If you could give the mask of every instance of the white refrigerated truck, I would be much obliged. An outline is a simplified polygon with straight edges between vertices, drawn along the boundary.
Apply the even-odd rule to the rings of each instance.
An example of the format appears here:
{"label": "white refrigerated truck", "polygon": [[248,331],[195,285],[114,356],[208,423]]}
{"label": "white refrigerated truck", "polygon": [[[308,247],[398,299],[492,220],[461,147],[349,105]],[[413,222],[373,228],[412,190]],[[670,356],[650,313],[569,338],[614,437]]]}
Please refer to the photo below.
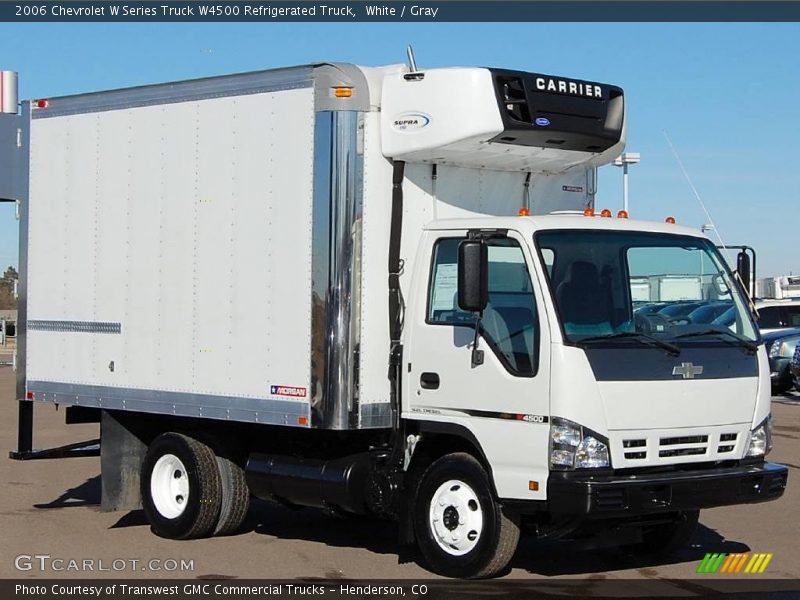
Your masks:
{"label": "white refrigerated truck", "polygon": [[[584,530],[638,529],[644,549],[668,549],[687,540],[702,508],[775,499],[784,492],[788,469],[764,461],[771,446],[769,367],[744,293],[712,243],[696,229],[594,213],[596,169],[621,154],[625,138],[625,99],[620,87],[582,80],[489,68],[369,68],[328,63],[30,101],[2,116],[1,197],[18,201],[21,221],[17,398],[20,412],[19,458],[32,458],[32,406],[37,402],[67,405],[68,420],[100,420],[103,505],[107,510],[142,506],[156,534],[177,539],[236,532],[248,509],[249,493],[291,504],[396,518],[403,543],[416,542],[427,567],[449,576],[486,577],[502,572],[515,551],[521,528],[541,537],[568,537]],[[699,268],[738,315],[732,329],[673,323],[633,312],[631,284],[657,273],[694,273]]]}

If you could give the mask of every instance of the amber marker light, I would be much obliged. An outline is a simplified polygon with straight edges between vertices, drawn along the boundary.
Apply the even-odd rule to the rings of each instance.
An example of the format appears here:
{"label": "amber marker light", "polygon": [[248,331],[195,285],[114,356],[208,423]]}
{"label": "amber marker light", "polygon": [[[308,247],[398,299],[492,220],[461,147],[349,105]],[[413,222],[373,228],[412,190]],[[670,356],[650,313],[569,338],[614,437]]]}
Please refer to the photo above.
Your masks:
{"label": "amber marker light", "polygon": [[529,209],[525,207],[521,207],[518,212],[518,216],[523,217],[531,216],[530,215]]}
{"label": "amber marker light", "polygon": [[669,224],[675,224],[676,222],[675,218],[670,216],[665,219],[665,222]]}
{"label": "amber marker light", "polygon": [[338,87],[334,89],[334,96],[338,98],[348,98],[352,97],[352,88],[346,87]]}
{"label": "amber marker light", "polygon": [[588,207],[584,209],[583,214],[585,217],[594,217],[595,215],[594,209],[590,207]]}
{"label": "amber marker light", "polygon": [[629,217],[628,212],[624,210],[620,210],[617,214],[617,218],[626,219]]}
{"label": "amber marker light", "polygon": [[610,209],[609,209],[606,208],[601,211],[601,217],[608,218],[612,217],[612,213]]}

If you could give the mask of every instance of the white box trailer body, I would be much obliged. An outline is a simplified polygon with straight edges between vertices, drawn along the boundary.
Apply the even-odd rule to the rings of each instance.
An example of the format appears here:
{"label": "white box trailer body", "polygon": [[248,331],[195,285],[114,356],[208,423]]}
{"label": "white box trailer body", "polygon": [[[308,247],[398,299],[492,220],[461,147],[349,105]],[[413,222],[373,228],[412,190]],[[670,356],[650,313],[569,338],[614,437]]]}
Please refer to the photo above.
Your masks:
{"label": "white box trailer body", "polygon": [[[624,94],[616,86],[530,73],[479,68],[431,69],[322,64],[25,102],[21,113],[0,118],[0,162],[14,167],[0,173],[0,197],[20,201],[20,303],[17,364],[20,435],[18,458],[32,458],[32,400],[66,405],[75,419],[100,415],[104,506],[110,509],[142,506],[157,534],[180,539],[235,531],[246,514],[249,494],[302,505],[398,518],[403,542],[417,541],[429,568],[444,574],[468,577],[496,575],[514,554],[521,518],[543,537],[570,534],[587,521],[633,524],[651,547],[687,540],[701,507],[776,499],[784,492],[787,468],[763,462],[770,442],[768,360],[741,291],[713,245],[700,232],[670,224],[593,217],[597,167],[620,155],[626,138]],[[650,275],[679,272],[677,262],[699,269],[700,277],[666,295],[679,296],[707,276],[737,313],[734,330],[709,331],[633,313],[632,304],[657,291]],[[628,264],[630,252],[637,254],[635,277]]]}
{"label": "white box trailer body", "polygon": [[[54,99],[30,112],[30,211],[28,215],[26,388],[36,399],[79,405],[241,421],[339,429],[389,426],[389,385],[386,374],[389,339],[385,279],[392,166],[381,150],[381,132],[400,149],[410,136],[385,120],[414,102],[401,94],[387,94],[397,106],[378,113],[381,87],[404,87],[402,78],[379,79],[400,69],[366,70],[374,85],[354,66],[322,65]],[[515,146],[480,141],[503,130],[499,114],[465,132],[464,120],[475,105],[472,86],[492,93],[487,69],[444,69],[409,87],[434,99],[441,89],[459,90],[465,108],[453,112],[444,101],[427,109],[440,121],[452,144],[436,139],[430,145],[452,160],[439,158],[436,175],[426,163],[408,165],[402,254],[409,270],[422,226],[433,218],[515,214],[523,204],[538,212],[592,206],[593,171],[583,153],[544,149],[497,169]],[[351,98],[336,98],[331,90],[343,83],[352,90]],[[476,160],[497,163],[494,169],[474,168]]]}

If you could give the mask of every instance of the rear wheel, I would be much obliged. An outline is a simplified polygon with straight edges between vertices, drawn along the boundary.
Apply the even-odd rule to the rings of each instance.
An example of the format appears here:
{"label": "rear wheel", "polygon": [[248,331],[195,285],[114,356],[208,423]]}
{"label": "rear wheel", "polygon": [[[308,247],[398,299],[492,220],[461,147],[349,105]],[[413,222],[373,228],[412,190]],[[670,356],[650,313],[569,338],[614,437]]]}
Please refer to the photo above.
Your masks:
{"label": "rear wheel", "polygon": [[214,531],[214,535],[222,536],[236,533],[242,526],[249,510],[250,498],[249,489],[246,482],[244,470],[232,459],[218,454],[216,460],[220,475],[222,496],[218,522]]}
{"label": "rear wheel", "polygon": [[672,553],[687,545],[696,529],[699,517],[699,510],[687,511],[676,514],[673,522],[643,528],[641,549],[645,552],[651,554],[660,554],[664,555]]}
{"label": "rear wheel", "polygon": [[161,537],[176,539],[185,539],[203,537],[211,533],[215,526],[219,515],[222,495],[220,476],[214,453],[208,446],[189,436],[171,432],[160,435],[150,444],[142,466],[141,489],[143,508],[154,532]]}
{"label": "rear wheel", "polygon": [[506,515],[494,498],[486,471],[474,457],[465,453],[453,453],[437,460],[424,472],[417,491],[413,516],[416,535],[420,549],[428,565],[433,571],[446,576],[465,578],[484,578],[496,575],[508,565],[516,549],[519,538],[519,527],[517,521]]}

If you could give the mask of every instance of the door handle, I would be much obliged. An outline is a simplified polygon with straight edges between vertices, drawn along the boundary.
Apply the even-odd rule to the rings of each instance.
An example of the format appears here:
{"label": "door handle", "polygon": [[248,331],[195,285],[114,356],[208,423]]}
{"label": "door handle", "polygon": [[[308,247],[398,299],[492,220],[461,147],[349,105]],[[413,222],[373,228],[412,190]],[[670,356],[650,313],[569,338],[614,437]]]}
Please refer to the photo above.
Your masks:
{"label": "door handle", "polygon": [[423,389],[438,389],[440,384],[440,379],[438,373],[428,372],[423,372],[420,377],[420,384]]}

